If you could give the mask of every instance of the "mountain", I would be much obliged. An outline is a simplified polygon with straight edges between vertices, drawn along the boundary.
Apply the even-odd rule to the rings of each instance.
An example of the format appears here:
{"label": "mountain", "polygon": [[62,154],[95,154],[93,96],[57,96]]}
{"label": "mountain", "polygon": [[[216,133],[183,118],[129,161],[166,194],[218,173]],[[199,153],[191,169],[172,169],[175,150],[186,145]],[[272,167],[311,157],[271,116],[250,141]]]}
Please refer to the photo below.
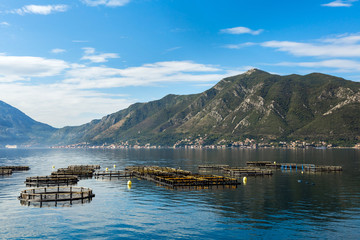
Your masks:
{"label": "mountain", "polygon": [[40,143],[46,142],[49,137],[56,132],[57,129],[45,124],[36,121],[29,117],[25,114],[19,110],[0,100],[0,145],[14,144],[19,145],[23,144],[30,145],[37,145]]}
{"label": "mountain", "polygon": [[243,74],[223,79],[212,88],[200,94],[186,95],[168,95],[159,100],[146,103],[135,103],[128,108],[81,126],[63,128],[54,133],[51,140],[58,143],[70,143],[87,142],[95,144],[110,143],[117,143],[123,141],[170,145],[182,138],[189,136],[206,136],[208,143],[222,139],[237,140],[245,137],[262,138],[271,140],[292,139],[306,139],[348,142],[357,142],[360,138],[360,83],[324,74],[314,73],[302,76],[298,75],[279,76],[256,69],[252,69]]}

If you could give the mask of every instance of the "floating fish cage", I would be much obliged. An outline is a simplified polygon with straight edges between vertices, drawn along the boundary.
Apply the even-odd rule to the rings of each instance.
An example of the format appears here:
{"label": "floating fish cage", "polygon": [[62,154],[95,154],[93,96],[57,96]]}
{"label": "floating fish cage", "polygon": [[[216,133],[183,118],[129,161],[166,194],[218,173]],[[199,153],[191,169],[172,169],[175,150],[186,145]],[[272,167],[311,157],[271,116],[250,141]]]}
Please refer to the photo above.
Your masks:
{"label": "floating fish cage", "polygon": [[122,171],[118,170],[120,171],[95,171],[93,175],[96,178],[129,178],[134,176],[133,172],[131,171]]}
{"label": "floating fish cage", "polygon": [[65,176],[74,175],[83,178],[91,178],[96,169],[100,169],[100,165],[71,165],[66,168],[60,168],[56,171],[51,173],[51,175],[61,175]]}
{"label": "floating fish cage", "polygon": [[32,186],[36,187],[45,186],[58,186],[67,185],[65,186],[72,185],[76,185],[79,180],[77,176],[71,175],[66,176],[60,175],[51,175],[49,176],[41,176],[31,177],[27,177],[25,182],[26,186]]}
{"label": "floating fish cage", "polygon": [[63,169],[59,169],[55,172],[52,172],[51,175],[62,176],[60,175],[67,176],[71,175],[75,176],[82,177],[87,177],[91,178],[93,175],[93,171],[91,170],[82,170],[84,171],[78,170]]}
{"label": "floating fish cage", "polygon": [[[199,170],[217,170],[221,171],[226,175],[228,176],[237,178],[245,176],[260,176],[271,175],[274,173],[270,170],[261,169],[257,167],[229,167],[229,165],[223,165],[215,164],[213,165],[200,165],[198,166]],[[260,165],[252,164],[250,165],[253,166],[262,166],[263,162],[262,161]]]}
{"label": "floating fish cage", "polygon": [[0,175],[11,175],[13,171],[12,169],[4,168],[0,168]]}
{"label": "floating fish cage", "polygon": [[169,167],[149,166],[130,166],[125,168],[126,171],[131,171],[135,173],[133,174],[144,175],[164,176],[172,175],[174,176],[179,175],[183,176],[184,175],[190,175],[193,173],[192,172],[180,169],[171,168]]}
{"label": "floating fish cage", "polygon": [[248,161],[245,163],[249,166],[261,166],[266,167],[264,166],[268,165],[273,163],[270,161]]}
{"label": "floating fish cage", "polygon": [[0,168],[11,169],[14,171],[26,171],[30,170],[30,167],[28,166],[1,166]]}
{"label": "floating fish cage", "polygon": [[251,168],[232,168],[224,169],[224,173],[227,174],[232,177],[236,177],[253,176],[263,176],[268,175],[268,176],[273,174],[272,170],[263,169],[257,168],[253,168],[249,167]]}
{"label": "floating fish cage", "polygon": [[320,172],[328,172],[341,171],[343,170],[341,166],[329,166],[323,165],[307,164],[287,163],[271,163],[264,166],[267,168],[271,168],[285,170],[299,170],[303,171]]}
{"label": "floating fish cage", "polygon": [[229,165],[213,164],[215,165],[199,165],[198,168],[200,170],[222,170],[229,167]]}
{"label": "floating fish cage", "polygon": [[19,199],[23,205],[28,205],[29,202],[52,202],[71,201],[89,199],[93,198],[95,195],[90,188],[79,187],[67,186],[59,186],[57,187],[47,187],[35,188],[24,190],[20,193]]}
{"label": "floating fish cage", "polygon": [[10,175],[15,171],[27,171],[31,168],[27,166],[1,166],[0,169],[0,175]]}
{"label": "floating fish cage", "polygon": [[20,203],[20,204],[24,206],[28,206],[40,208],[47,207],[70,207],[73,205],[82,204],[86,204],[91,202],[92,200],[92,198],[86,198],[84,199],[75,200],[57,201],[39,202],[33,202],[21,200]]}
{"label": "floating fish cage", "polygon": [[69,168],[67,169],[76,170],[91,170],[100,169],[100,165],[71,165],[67,167]]}
{"label": "floating fish cage", "polygon": [[177,177],[165,176],[160,176],[154,177],[154,180],[159,183],[167,186],[176,187],[201,186],[205,186],[224,185],[236,185],[241,184],[236,180],[238,179],[223,177],[224,176],[206,175],[192,175],[190,176]]}
{"label": "floating fish cage", "polygon": [[185,187],[192,187],[196,186],[199,187],[208,186],[231,185],[236,185],[240,184],[237,179],[220,176],[212,175],[206,175],[194,174],[189,171],[178,169],[166,167],[150,166],[142,166],[140,167],[136,166],[134,167],[127,167],[126,170],[133,171],[134,176],[147,180],[152,181],[158,184],[165,186],[174,188]]}

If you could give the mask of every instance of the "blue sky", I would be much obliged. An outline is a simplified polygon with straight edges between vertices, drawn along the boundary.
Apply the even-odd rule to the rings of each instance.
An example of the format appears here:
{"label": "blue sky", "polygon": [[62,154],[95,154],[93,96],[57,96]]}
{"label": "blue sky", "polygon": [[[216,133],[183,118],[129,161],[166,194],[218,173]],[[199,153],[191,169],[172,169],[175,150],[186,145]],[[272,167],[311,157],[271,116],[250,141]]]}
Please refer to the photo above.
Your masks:
{"label": "blue sky", "polygon": [[83,124],[124,108],[135,102],[145,102],[158,99],[168,94],[187,94],[203,92],[225,77],[239,74],[254,67],[273,73],[283,75],[295,73],[302,74],[321,72],[360,82],[360,0],[312,0],[290,1],[238,0],[99,0],[1,0],[0,5],[0,76],[1,100],[18,108],[36,120],[58,127]]}

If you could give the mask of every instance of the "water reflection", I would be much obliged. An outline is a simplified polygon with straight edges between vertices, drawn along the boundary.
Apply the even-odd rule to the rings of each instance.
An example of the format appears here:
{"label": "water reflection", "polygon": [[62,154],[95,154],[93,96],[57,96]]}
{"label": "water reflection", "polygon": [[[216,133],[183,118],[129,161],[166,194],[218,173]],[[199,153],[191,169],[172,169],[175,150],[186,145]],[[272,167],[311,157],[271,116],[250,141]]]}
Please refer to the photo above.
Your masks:
{"label": "water reflection", "polygon": [[[304,150],[257,149],[213,150],[182,149],[98,150],[48,150],[19,150],[14,151],[0,150],[0,165],[28,165],[32,168],[27,172],[17,173],[0,179],[0,232],[2,238],[55,238],[62,234],[68,238],[130,238],[134,239],[147,238],[151,239],[168,238],[195,238],[199,239],[242,238],[342,238],[360,239],[360,207],[360,155],[358,150],[348,149],[318,150],[314,149]],[[157,186],[153,183],[133,178],[131,190],[127,186],[128,179],[80,179],[81,185],[92,188],[97,197],[86,204],[64,204],[64,208],[45,207],[39,208],[27,208],[20,205],[17,199],[20,191],[24,189],[25,177],[51,174],[53,164],[58,168],[74,164],[99,164],[104,168],[112,168],[115,164],[119,170],[132,165],[154,165],[176,167],[198,173],[197,165],[208,164],[227,164],[231,166],[245,166],[246,161],[258,161],[312,163],[324,165],[343,165],[343,172],[315,174],[296,172],[286,172],[276,171],[272,177],[248,177],[247,185],[241,185],[236,188],[213,188],[197,190],[182,189],[172,190]]]}

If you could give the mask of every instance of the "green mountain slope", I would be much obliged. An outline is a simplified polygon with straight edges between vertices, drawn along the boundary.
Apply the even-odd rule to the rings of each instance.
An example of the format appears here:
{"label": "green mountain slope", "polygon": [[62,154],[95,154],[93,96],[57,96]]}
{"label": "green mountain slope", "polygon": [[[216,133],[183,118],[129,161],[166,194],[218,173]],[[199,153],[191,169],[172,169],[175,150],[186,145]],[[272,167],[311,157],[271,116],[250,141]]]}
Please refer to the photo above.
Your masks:
{"label": "green mountain slope", "polygon": [[0,100],[0,145],[14,144],[19,145],[23,144],[30,145],[37,145],[46,142],[50,136],[56,132],[56,129],[50,126],[36,121],[32,119],[19,110]]}
{"label": "green mountain slope", "polygon": [[279,76],[256,69],[252,69],[243,74],[223,79],[211,89],[199,94],[178,96],[174,95],[169,95],[159,100],[146,103],[138,103],[116,113],[108,115],[102,119],[77,127],[60,129],[52,138],[53,142],[67,143],[88,142],[96,144],[109,143],[118,143],[122,141],[170,145],[182,138],[187,136],[208,135],[215,139],[224,139],[235,140],[247,136],[270,139],[300,139],[357,141],[360,137],[360,83],[349,81],[332,76],[316,73],[303,76],[297,75]]}

